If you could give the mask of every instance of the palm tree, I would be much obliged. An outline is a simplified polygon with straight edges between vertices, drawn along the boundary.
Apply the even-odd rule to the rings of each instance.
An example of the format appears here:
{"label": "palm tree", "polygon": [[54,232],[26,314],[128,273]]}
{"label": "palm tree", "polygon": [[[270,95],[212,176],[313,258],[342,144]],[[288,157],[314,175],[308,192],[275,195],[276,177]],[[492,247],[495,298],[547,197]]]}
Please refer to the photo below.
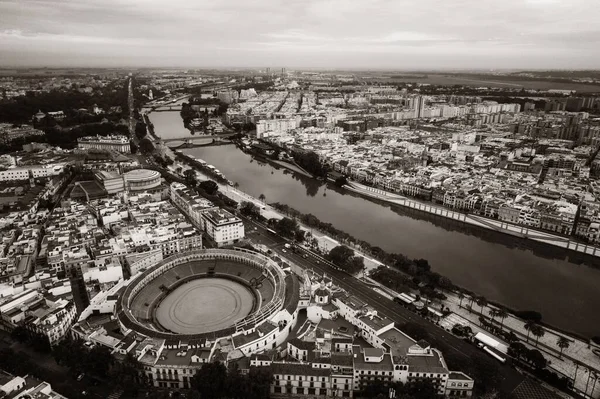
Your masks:
{"label": "palm tree", "polygon": [[536,324],[535,324],[531,331],[534,336],[536,336],[536,346],[538,346],[538,344],[539,338],[545,335],[545,330],[540,326]]}
{"label": "palm tree", "polygon": [[265,195],[261,193],[259,197],[259,199],[262,203],[263,202],[266,200],[266,196]]}
{"label": "palm tree", "polygon": [[462,301],[465,297],[465,295],[461,292],[459,292],[458,295],[459,301],[460,299],[459,307],[462,307]]}
{"label": "palm tree", "polygon": [[234,182],[233,187],[236,189],[240,187],[238,186],[240,186],[238,182]]}
{"label": "palm tree", "polygon": [[501,320],[500,329],[501,327],[501,331],[503,327],[503,323],[504,319],[508,317],[508,313],[503,308],[499,308],[497,311],[497,318],[498,316]]}
{"label": "palm tree", "polygon": [[471,313],[472,309],[473,302],[475,299],[475,295],[471,295],[470,300],[469,310]]}
{"label": "palm tree", "polygon": [[488,312],[493,322],[495,317],[498,315],[498,310],[494,308],[490,308]]}
{"label": "palm tree", "polygon": [[527,341],[528,343],[529,333],[532,332],[532,328],[536,325],[534,321],[530,320],[529,320],[525,323],[524,327],[527,331]]}
{"label": "palm tree", "polygon": [[562,357],[563,350],[569,347],[570,346],[570,342],[567,338],[563,336],[559,336],[559,337],[556,344],[560,349],[560,357]]}
{"label": "palm tree", "polygon": [[488,303],[486,298],[482,296],[481,296],[477,298],[476,302],[481,308],[480,312],[483,316],[484,312],[483,310],[487,305]]}

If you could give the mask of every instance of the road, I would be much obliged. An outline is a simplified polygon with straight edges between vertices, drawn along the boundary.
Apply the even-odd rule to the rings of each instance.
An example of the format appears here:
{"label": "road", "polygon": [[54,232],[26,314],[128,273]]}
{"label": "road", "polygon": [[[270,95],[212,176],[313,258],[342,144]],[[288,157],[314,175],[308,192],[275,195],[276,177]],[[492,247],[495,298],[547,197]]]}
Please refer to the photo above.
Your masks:
{"label": "road", "polygon": [[[268,231],[263,225],[247,218],[243,218],[247,229],[247,236],[251,241],[265,245],[279,256],[292,262],[306,269],[311,269],[320,274],[325,274],[332,279],[334,284],[359,298],[367,303],[377,311],[379,315],[385,316],[397,323],[409,322],[425,328],[429,335],[431,343],[435,346],[443,343],[445,356],[451,353],[467,361],[475,357],[486,356],[476,346],[457,337],[436,325],[374,291],[363,282],[344,272],[332,268],[325,259],[311,251],[298,247],[299,252],[295,253],[285,248],[286,240]],[[511,392],[524,380],[524,376],[514,369],[507,365],[497,363],[501,373],[502,387],[505,392]]]}
{"label": "road", "polygon": [[135,129],[134,108],[134,104],[133,89],[132,85],[133,77],[130,77],[128,83],[128,99],[129,117],[128,124],[130,137],[133,138],[135,137]]}

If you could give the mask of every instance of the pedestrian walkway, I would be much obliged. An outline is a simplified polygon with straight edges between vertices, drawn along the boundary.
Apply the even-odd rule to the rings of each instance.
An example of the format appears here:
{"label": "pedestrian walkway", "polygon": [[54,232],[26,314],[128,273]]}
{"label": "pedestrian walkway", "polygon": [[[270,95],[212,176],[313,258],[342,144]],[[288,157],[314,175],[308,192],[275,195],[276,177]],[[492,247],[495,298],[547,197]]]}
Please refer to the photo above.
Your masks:
{"label": "pedestrian walkway", "polygon": [[[576,378],[574,387],[583,394],[587,393],[587,397],[600,398],[600,380],[600,368],[600,357],[594,353],[588,343],[584,341],[542,326],[544,330],[544,335],[538,338],[529,333],[529,337],[523,320],[509,314],[504,320],[496,320],[494,324],[501,326],[506,331],[513,331],[526,346],[540,350],[549,362],[549,367],[570,378]],[[467,297],[462,299],[462,307],[460,297],[452,294],[446,294],[448,298],[443,303],[453,312],[473,324],[480,325],[479,317],[483,316],[489,321],[493,320],[488,312],[496,307],[490,306],[484,306],[483,313],[474,300],[471,311],[467,308],[471,303],[471,298]],[[565,337],[569,342],[569,346],[563,350],[562,357],[557,342],[560,337]],[[576,365],[574,360],[582,364]],[[492,335],[488,331],[486,334]]]}
{"label": "pedestrian walkway", "polygon": [[[545,334],[538,339],[537,347],[531,336],[527,341],[528,332],[524,327],[525,322],[512,315],[508,315],[502,322],[503,328],[512,331],[527,345],[532,348],[536,348],[543,352],[549,361],[549,366],[558,372],[575,380],[574,386],[584,397],[600,399],[600,357],[594,353],[587,342],[571,337],[551,329],[544,327]],[[451,311],[470,323],[472,330],[476,331],[473,326],[480,328],[479,323],[480,310],[476,304],[472,312],[465,308],[471,302],[470,298],[463,298],[461,307],[459,297],[448,293],[448,298],[444,303]],[[261,214],[266,217],[280,219],[284,217],[281,213],[257,199],[230,186],[220,184],[219,187],[222,193],[238,202],[245,201],[250,201],[261,207]],[[321,251],[327,252],[341,243],[324,234],[313,232],[313,236],[318,240]],[[355,250],[357,255],[364,257],[367,270],[379,267],[381,263]],[[557,345],[557,340],[561,335],[569,340],[570,346],[564,349],[562,357],[560,355],[560,350]],[[483,315],[486,319],[491,320],[489,314],[490,306],[485,306]],[[300,225],[304,230],[311,231],[313,229]]]}

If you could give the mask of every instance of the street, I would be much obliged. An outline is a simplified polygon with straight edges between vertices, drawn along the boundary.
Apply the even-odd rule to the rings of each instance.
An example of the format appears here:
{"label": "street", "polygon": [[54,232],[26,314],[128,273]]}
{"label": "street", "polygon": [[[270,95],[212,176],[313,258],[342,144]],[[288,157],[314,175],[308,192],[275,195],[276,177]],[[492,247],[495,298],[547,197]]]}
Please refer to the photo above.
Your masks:
{"label": "street", "polygon": [[[247,229],[247,237],[253,242],[265,245],[280,257],[287,259],[303,268],[312,270],[320,274],[325,274],[333,280],[334,284],[366,302],[381,315],[389,318],[397,323],[409,322],[423,327],[428,333],[434,346],[438,341],[445,345],[444,355],[452,354],[462,358],[466,361],[478,356],[482,356],[481,350],[472,344],[463,340],[398,304],[374,291],[365,283],[343,271],[337,270],[331,267],[326,260],[319,255],[300,247],[296,253],[284,247],[286,240],[267,230],[263,225],[247,218],[243,218]],[[498,368],[502,373],[502,388],[507,392],[511,392],[524,380],[524,376],[508,365],[498,363]]]}

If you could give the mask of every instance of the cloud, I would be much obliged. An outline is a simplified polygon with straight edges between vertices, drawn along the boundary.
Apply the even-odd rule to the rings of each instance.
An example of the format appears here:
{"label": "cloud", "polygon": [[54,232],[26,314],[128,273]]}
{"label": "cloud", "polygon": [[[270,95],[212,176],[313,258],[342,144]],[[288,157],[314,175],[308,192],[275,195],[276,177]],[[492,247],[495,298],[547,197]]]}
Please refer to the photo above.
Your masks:
{"label": "cloud", "polygon": [[552,68],[566,65],[597,66],[600,62],[600,54],[597,50],[600,28],[596,22],[600,16],[594,0],[504,0],[500,2],[481,0],[421,0],[417,2],[406,0],[227,0],[219,1],[197,0],[31,0],[1,0],[0,8],[0,64],[13,65],[37,59],[41,64],[107,62],[128,65],[235,66],[270,64],[296,66],[344,66],[363,65],[382,66],[415,64],[425,67],[497,67],[501,56],[503,66]]}

